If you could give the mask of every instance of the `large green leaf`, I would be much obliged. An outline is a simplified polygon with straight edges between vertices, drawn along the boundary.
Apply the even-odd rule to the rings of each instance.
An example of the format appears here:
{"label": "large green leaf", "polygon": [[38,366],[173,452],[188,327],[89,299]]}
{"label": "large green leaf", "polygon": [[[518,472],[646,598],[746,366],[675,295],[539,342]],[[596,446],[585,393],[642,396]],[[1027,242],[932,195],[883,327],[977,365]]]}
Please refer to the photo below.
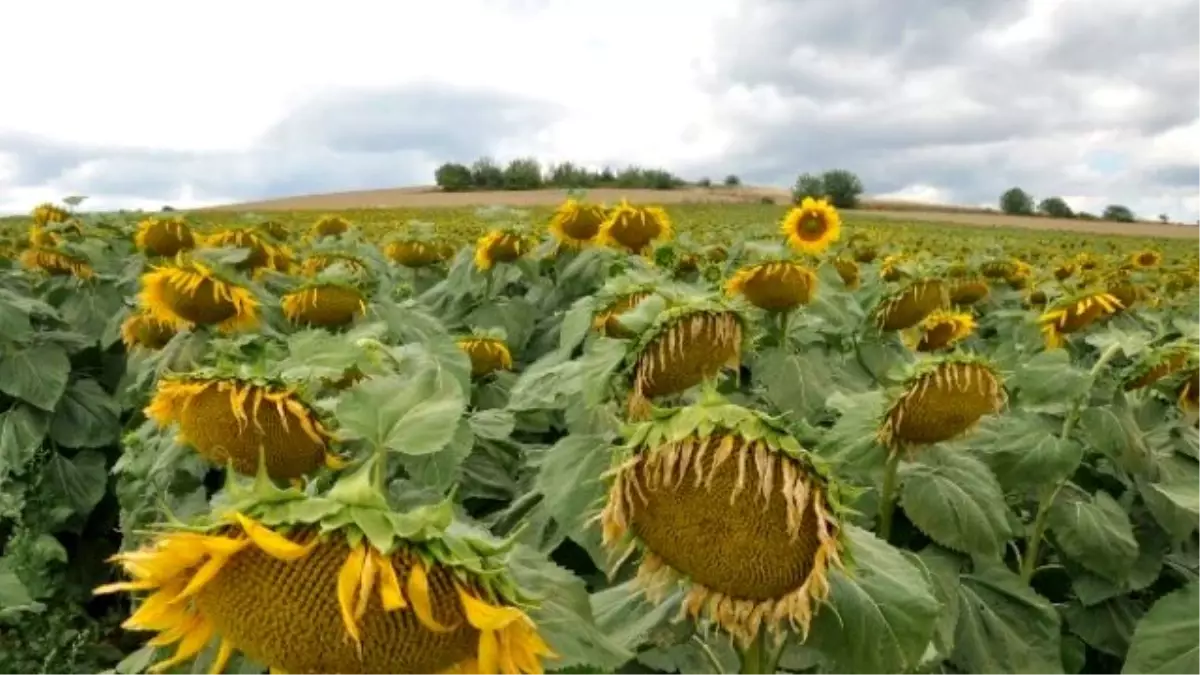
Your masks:
{"label": "large green leaf", "polygon": [[1197,528],[1200,517],[1200,467],[1194,459],[1178,455],[1174,455],[1158,460],[1158,478],[1154,483],[1140,476],[1136,480],[1138,490],[1154,518],[1174,540],[1180,541],[1189,537]]}
{"label": "large green leaf", "polygon": [[937,543],[950,549],[987,557],[998,557],[1008,539],[1012,536],[1003,492],[991,471],[984,463],[965,453],[941,446],[934,446],[919,451],[914,462],[903,464],[899,470],[902,483],[900,498],[905,513],[915,525]]}
{"label": "large green leaf", "polygon": [[1071,631],[1094,649],[1120,658],[1124,658],[1136,625],[1144,611],[1133,601],[1126,597],[1118,597],[1087,607],[1077,602],[1071,603],[1065,608],[1063,615]]}
{"label": "large green leaf", "polygon": [[62,446],[70,448],[98,448],[113,444],[118,440],[120,433],[120,405],[94,380],[89,378],[75,381],[68,386],[58,404],[49,429],[49,434],[52,440]]}
{"label": "large green leaf", "polygon": [[853,569],[845,573],[838,571],[829,574],[831,592],[826,604],[819,608],[813,621],[808,644],[825,654],[836,667],[837,672],[905,672],[916,666],[933,640],[941,607],[926,573],[915,556],[908,556],[879,539],[869,532],[853,526],[845,526],[847,545],[854,558]]}
{"label": "large green leaf", "polygon": [[794,353],[782,348],[769,348],[753,356],[751,371],[764,388],[764,396],[775,408],[787,413],[795,420],[809,420],[823,409],[832,385],[827,356],[818,350]]}
{"label": "large green leaf", "polygon": [[1014,574],[998,563],[987,563],[982,565],[977,564],[974,573],[962,575],[959,590],[960,618],[958,624],[952,661],[964,672],[989,673],[1063,673],[1059,614],[1049,602],[1031,590]]}
{"label": "large green leaf", "polygon": [[468,422],[464,419],[458,425],[450,442],[440,451],[423,455],[400,455],[399,460],[413,481],[439,493],[444,493],[458,483],[462,464],[469,455],[474,445],[475,437]]}
{"label": "large green leaf", "polygon": [[71,368],[68,356],[64,349],[56,345],[46,344],[8,351],[0,355],[0,392],[25,401],[43,410],[52,411],[65,390]]}
{"label": "large green leaf", "polygon": [[411,377],[395,375],[373,377],[362,381],[342,394],[336,408],[336,415],[341,426],[340,431],[350,438],[362,438],[375,447],[382,446],[401,454],[422,455],[440,451],[451,441],[466,407],[466,401],[456,381],[444,376],[435,368],[424,367]]}
{"label": "large green leaf", "polygon": [[1161,597],[1150,609],[1136,626],[1122,672],[1126,674],[1183,673],[1200,672],[1200,640],[1196,639],[1200,631],[1200,583],[1193,581],[1186,586]]}
{"label": "large green leaf", "polygon": [[1058,438],[1058,426],[1042,416],[1015,411],[1009,414],[988,417],[982,422],[978,431],[955,446],[970,450],[982,458],[990,467],[1006,491],[1023,492],[1037,486],[1054,483],[1073,474],[1079,465],[1083,455],[1082,446],[1077,442]]}
{"label": "large green leaf", "polygon": [[24,612],[40,611],[43,607],[40,603],[36,602],[20,579],[4,559],[0,559],[0,622],[11,620]]}
{"label": "large green leaf", "polygon": [[104,456],[99,452],[92,450],[82,450],[69,460],[57,452],[51,455],[44,468],[46,477],[52,488],[76,514],[86,516],[104,496],[107,488],[107,474]]}
{"label": "large green leaf", "polygon": [[1113,581],[1121,581],[1127,576],[1138,556],[1138,545],[1133,533],[1132,525],[1124,509],[1104,491],[1098,491],[1093,497],[1069,484],[1058,495],[1050,510],[1047,522],[1054,541],[1062,552],[1084,568]]}
{"label": "large green leaf", "polygon": [[590,598],[597,625],[615,643],[629,650],[635,650],[649,641],[654,630],[668,621],[678,613],[681,596],[679,592],[670,593],[662,602],[652,604],[645,599],[635,580],[630,580],[595,593]]}
{"label": "large green leaf", "polygon": [[942,658],[949,658],[953,651],[955,634],[960,614],[959,606],[960,578],[963,558],[957,554],[934,545],[930,545],[921,550],[918,555],[922,562],[930,573],[933,587],[942,606],[934,638],[934,645]]}
{"label": "large green leaf", "polygon": [[879,389],[848,396],[836,391],[827,398],[826,405],[839,413],[840,417],[821,439],[815,451],[836,465],[839,474],[858,478],[865,482],[879,480],[886,460],[886,451],[877,439],[877,434],[885,408],[884,394]]}
{"label": "large green leaf", "polygon": [[572,434],[561,439],[544,453],[540,461],[534,489],[544,496],[543,506],[570,534],[581,530],[590,513],[598,508],[604,495],[604,485],[600,477],[609,467],[611,460],[611,444],[604,438],[599,436]]}
{"label": "large green leaf", "polygon": [[1018,392],[1018,399],[1022,408],[1029,411],[1061,413],[1090,388],[1090,378],[1087,372],[1071,364],[1069,351],[1060,349],[1044,351],[1028,358],[1006,383]]}
{"label": "large green leaf", "polygon": [[0,478],[12,473],[21,471],[41,445],[48,427],[47,416],[33,408],[23,404],[16,404],[9,410],[0,414]]}

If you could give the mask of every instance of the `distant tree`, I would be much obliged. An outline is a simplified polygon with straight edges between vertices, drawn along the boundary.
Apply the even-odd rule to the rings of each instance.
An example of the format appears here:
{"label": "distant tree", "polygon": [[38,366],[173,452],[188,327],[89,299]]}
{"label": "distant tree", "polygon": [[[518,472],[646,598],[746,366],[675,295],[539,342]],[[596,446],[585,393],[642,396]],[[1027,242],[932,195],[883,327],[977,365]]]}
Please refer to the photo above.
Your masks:
{"label": "distant tree", "polygon": [[1136,219],[1133,213],[1127,206],[1115,204],[1106,207],[1101,218],[1105,220],[1120,222],[1132,222]]}
{"label": "distant tree", "polygon": [[613,171],[610,167],[605,166],[600,173],[598,179],[600,183],[611,184],[616,181],[616,177]]}
{"label": "distant tree", "polygon": [[810,197],[815,199],[824,198],[826,194],[823,179],[819,176],[808,173],[803,173],[797,178],[792,191],[792,198],[794,203],[800,203],[805,198]]}
{"label": "distant tree", "polygon": [[1098,217],[1094,214],[1085,211],[1081,211],[1076,214],[1076,218],[1082,220],[1090,220],[1088,221],[1098,220]]}
{"label": "distant tree", "polygon": [[712,182],[710,178],[706,177],[703,177],[697,181],[697,186],[704,188],[708,188],[712,186]]}
{"label": "distant tree", "polygon": [[504,188],[504,171],[490,158],[485,157],[475,161],[471,167],[472,183],[476,189],[489,190],[499,190]]}
{"label": "distant tree", "polygon": [[530,158],[512,159],[505,169],[503,174],[504,190],[533,190],[541,188],[543,184],[541,165],[536,159]]}
{"label": "distant tree", "polygon": [[471,171],[467,166],[457,163],[445,163],[435,170],[435,183],[446,192],[458,192],[470,190],[473,186],[473,177]]}
{"label": "distant tree", "polygon": [[1000,198],[1000,207],[1003,212],[1010,215],[1032,215],[1034,212],[1034,202],[1032,196],[1027,193],[1019,187],[1013,187],[1002,194]]}
{"label": "distant tree", "polygon": [[737,187],[741,185],[741,179],[736,175],[731,174],[726,176],[723,182],[726,187]]}
{"label": "distant tree", "polygon": [[565,162],[549,168],[549,182],[556,187],[569,188],[583,188],[590,187],[596,183],[597,176],[584,167],[580,167],[570,162]]}
{"label": "distant tree", "polygon": [[161,209],[162,212],[171,212],[175,211],[175,208],[169,205],[164,205]]}
{"label": "distant tree", "polygon": [[1170,219],[1168,214],[1163,213],[1158,216],[1159,220],[1164,224],[1170,224]]}
{"label": "distant tree", "polygon": [[1074,213],[1067,203],[1060,197],[1055,196],[1045,198],[1038,204],[1037,211],[1047,216],[1054,218],[1074,218]]}
{"label": "distant tree", "polygon": [[853,209],[858,205],[860,197],[864,190],[862,182],[856,174],[844,169],[832,169],[824,172],[821,178],[825,195],[835,207],[843,209]]}

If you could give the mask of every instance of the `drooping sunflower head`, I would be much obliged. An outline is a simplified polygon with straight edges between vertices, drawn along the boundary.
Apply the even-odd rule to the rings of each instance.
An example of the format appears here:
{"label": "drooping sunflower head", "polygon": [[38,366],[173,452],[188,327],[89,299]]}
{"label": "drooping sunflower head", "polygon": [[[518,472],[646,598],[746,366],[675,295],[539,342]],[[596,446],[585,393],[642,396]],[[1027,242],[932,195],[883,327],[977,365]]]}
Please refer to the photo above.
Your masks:
{"label": "drooping sunflower head", "polygon": [[311,231],[312,236],[316,238],[339,236],[346,233],[350,230],[350,224],[348,220],[339,216],[327,215],[318,219],[314,224]]}
{"label": "drooping sunflower head", "polygon": [[1048,349],[1061,347],[1065,335],[1082,331],[1098,321],[1117,312],[1121,307],[1120,300],[1108,292],[1098,291],[1088,291],[1058,301],[1042,313],[1038,320]]}
{"label": "drooping sunflower head", "polygon": [[150,350],[159,350],[173,338],[177,331],[173,323],[161,321],[143,309],[132,313],[121,324],[120,331],[122,342],[128,350],[138,348]]}
{"label": "drooping sunflower head", "polygon": [[806,452],[775,421],[755,411],[711,399],[695,406],[657,413],[654,420],[632,427],[627,444],[615,453],[607,499],[600,516],[605,546],[618,553],[628,549],[642,553],[636,579],[653,603],[680,586],[687,591],[684,608],[692,617],[710,619],[743,646],[751,643],[763,629],[775,634],[792,627],[806,636],[813,616],[829,592],[828,571],[843,568],[838,492]]}
{"label": "drooping sunflower head", "polygon": [[854,259],[846,257],[839,257],[834,260],[834,266],[838,274],[846,288],[852,290],[857,289],[861,283],[861,275],[859,267]]}
{"label": "drooping sunflower head", "polygon": [[911,275],[906,267],[907,257],[902,254],[892,254],[884,257],[880,264],[879,271],[880,278],[888,282],[895,282]]}
{"label": "drooping sunflower head", "polygon": [[1124,377],[1124,390],[1129,391],[1148,387],[1179,372],[1196,369],[1200,362],[1200,351],[1193,341],[1180,340],[1144,354]]}
{"label": "drooping sunflower head", "polygon": [[366,313],[367,306],[366,299],[362,292],[352,284],[329,281],[314,281],[303,285],[282,296],[281,301],[283,313],[288,320],[295,324],[328,328],[339,328],[349,324]]}
{"label": "drooping sunflower head", "polygon": [[474,258],[476,268],[482,271],[490,270],[497,263],[510,263],[516,260],[533,248],[533,243],[523,233],[504,229],[492,229],[477,240]]}
{"label": "drooping sunflower head", "polygon": [[1119,314],[1131,308],[1141,300],[1149,298],[1151,294],[1150,289],[1139,283],[1128,273],[1118,272],[1108,276],[1106,284],[1106,291],[1118,300],[1119,304],[1114,313]]}
{"label": "drooping sunflower head", "polygon": [[280,221],[272,219],[264,219],[257,223],[255,227],[260,232],[274,240],[280,242],[287,242],[291,235],[291,230]]}
{"label": "drooping sunflower head", "polygon": [[920,352],[933,352],[946,350],[954,348],[957,344],[971,335],[977,327],[973,316],[969,313],[942,309],[938,309],[926,316],[919,324],[919,334],[913,342],[916,350]]}
{"label": "drooping sunflower head", "polygon": [[1146,249],[1133,253],[1130,258],[1130,262],[1136,267],[1141,268],[1151,268],[1156,267],[1162,263],[1162,254],[1156,250],[1150,249]]}
{"label": "drooping sunflower head", "polygon": [[927,361],[917,367],[887,410],[878,432],[880,443],[893,450],[905,446],[933,444],[957,438],[969,431],[983,416],[998,412],[1007,400],[998,370],[981,358],[960,353]]}
{"label": "drooping sunflower head", "polygon": [[307,277],[314,277],[336,265],[342,266],[349,275],[361,277],[369,277],[369,265],[364,259],[352,253],[339,251],[335,252],[319,252],[309,255],[304,261],[300,268],[300,273]]}
{"label": "drooping sunflower head", "polygon": [[623,325],[620,320],[621,315],[633,309],[652,294],[652,289],[634,289],[607,301],[593,316],[593,329],[608,337],[623,339],[632,338],[636,333]]}
{"label": "drooping sunflower head", "polygon": [[[174,646],[174,655],[152,667],[154,673],[193,662],[212,642],[212,672],[222,672],[235,651],[269,667],[272,672],[328,673],[541,673],[543,658],[555,658],[521,605],[528,602],[508,571],[504,548],[478,535],[449,534],[451,515],[445,508],[432,515],[342,504],[329,498],[307,498],[300,492],[276,491],[284,508],[268,504],[219,514],[202,526],[162,528],[145,546],[113,556],[131,579],[98,587],[94,593],[132,592],[148,594],[122,627],[156,633],[148,644],[159,647]],[[324,517],[288,515],[286,508],[309,501]],[[371,516],[370,538],[359,521]]]}
{"label": "drooping sunflower head", "polygon": [[40,228],[44,228],[49,225],[59,223],[66,223],[71,219],[72,215],[67,209],[49,202],[45,202],[36,206],[31,213],[34,226]]}
{"label": "drooping sunflower head", "polygon": [[190,227],[181,217],[162,219],[154,217],[150,217],[139,222],[134,239],[135,246],[146,255],[172,257],[180,252],[192,249],[195,245],[195,239]]}
{"label": "drooping sunflower head", "polygon": [[20,254],[20,262],[25,269],[35,270],[53,276],[73,276],[79,279],[91,279],[94,275],[94,270],[87,260],[83,258],[58,249],[33,247],[25,250]]}
{"label": "drooping sunflower head", "polygon": [[990,287],[983,278],[975,277],[969,277],[955,280],[951,285],[949,292],[949,298],[952,305],[959,306],[970,306],[987,298],[990,294]]}
{"label": "drooping sunflower head", "polygon": [[740,295],[755,306],[768,311],[785,312],[810,302],[817,288],[817,276],[811,269],[792,260],[779,259],[765,261],[743,266],[725,283],[725,292],[729,295]]}
{"label": "drooping sunflower head", "polygon": [[618,205],[609,211],[599,230],[598,242],[636,254],[644,254],[652,243],[668,241],[673,235],[673,227],[670,217],[663,208],[652,206],[634,206],[623,199]]}
{"label": "drooping sunflower head", "polygon": [[1076,271],[1076,265],[1070,261],[1065,261],[1058,265],[1053,271],[1054,277],[1060,281],[1064,281],[1074,275]]}
{"label": "drooping sunflower head", "polygon": [[1015,274],[1018,268],[1013,259],[993,259],[985,262],[980,266],[980,270],[983,276],[989,279],[998,280],[1007,279]]}
{"label": "drooping sunflower head", "polygon": [[1191,372],[1185,377],[1179,389],[1178,398],[1178,403],[1181,409],[1189,415],[1196,416],[1200,411],[1200,370],[1193,368]]}
{"label": "drooping sunflower head", "polygon": [[573,249],[595,241],[601,226],[608,217],[602,205],[586,204],[574,198],[569,198],[557,208],[551,217],[549,224],[549,230],[553,237],[563,245]]}
{"label": "drooping sunflower head", "polygon": [[912,280],[880,301],[875,310],[875,321],[880,330],[887,331],[903,330],[915,326],[935,310],[948,308],[950,302],[948,284],[939,278],[925,277]]}
{"label": "drooping sunflower head", "polygon": [[841,220],[836,208],[825,199],[817,200],[807,196],[799,204],[791,208],[785,216],[780,227],[780,232],[786,239],[789,246],[798,251],[810,254],[820,254],[841,236]]}
{"label": "drooping sunflower head", "polygon": [[497,335],[483,333],[460,338],[456,341],[459,348],[468,355],[470,360],[472,377],[480,378],[501,370],[512,370],[513,366],[512,356],[504,338]]}
{"label": "drooping sunflower head", "polygon": [[176,425],[179,441],[196,450],[202,457],[219,466],[231,465],[239,474],[255,475],[261,465],[270,477],[278,479],[294,479],[313,472],[322,466],[335,466],[338,458],[330,452],[331,436],[313,408],[308,405],[294,388],[267,381],[250,380],[215,372],[198,372],[161,378],[151,402],[144,411],[147,417],[163,428]]}
{"label": "drooping sunflower head", "polygon": [[428,267],[444,259],[443,253],[436,242],[427,242],[409,239],[389,242],[384,249],[385,255],[394,262],[405,267],[414,268]]}
{"label": "drooping sunflower head", "polygon": [[215,326],[224,333],[251,329],[257,326],[259,318],[259,302],[251,291],[229,276],[202,262],[180,255],[174,260],[153,268],[141,276],[141,290],[138,296],[140,306],[156,320],[173,325],[178,330],[189,329],[198,325]]}
{"label": "drooping sunflower head", "polygon": [[246,227],[236,227],[217,230],[203,238],[203,245],[207,248],[225,248],[248,249],[248,255],[242,260],[232,265],[236,270],[244,272],[253,272],[264,269],[285,270],[290,262],[290,257],[284,248],[274,243],[255,229]]}
{"label": "drooping sunflower head", "polygon": [[878,257],[879,253],[878,248],[874,245],[870,243],[862,243],[852,247],[852,254],[855,261],[864,264],[870,264]]}
{"label": "drooping sunflower head", "polygon": [[1049,300],[1048,296],[1045,290],[1039,289],[1031,289],[1024,297],[1023,304],[1026,308],[1033,309],[1039,309],[1045,307]]}

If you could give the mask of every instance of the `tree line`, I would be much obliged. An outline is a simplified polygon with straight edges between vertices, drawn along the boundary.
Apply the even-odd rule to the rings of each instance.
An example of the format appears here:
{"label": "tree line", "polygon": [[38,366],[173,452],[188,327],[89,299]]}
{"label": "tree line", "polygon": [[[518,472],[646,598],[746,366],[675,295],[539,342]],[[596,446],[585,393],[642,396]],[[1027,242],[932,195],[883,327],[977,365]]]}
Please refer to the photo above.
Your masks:
{"label": "tree line", "polygon": [[[1004,214],[1030,216],[1039,215],[1056,218],[1091,220],[1105,220],[1117,222],[1134,222],[1137,218],[1129,207],[1119,204],[1109,204],[1099,216],[1085,211],[1074,211],[1061,197],[1055,196],[1046,197],[1035,204],[1034,197],[1019,187],[1014,187],[1005,191],[1000,197],[999,205]],[[1169,222],[1169,216],[1161,213],[1157,218],[1164,223]]]}

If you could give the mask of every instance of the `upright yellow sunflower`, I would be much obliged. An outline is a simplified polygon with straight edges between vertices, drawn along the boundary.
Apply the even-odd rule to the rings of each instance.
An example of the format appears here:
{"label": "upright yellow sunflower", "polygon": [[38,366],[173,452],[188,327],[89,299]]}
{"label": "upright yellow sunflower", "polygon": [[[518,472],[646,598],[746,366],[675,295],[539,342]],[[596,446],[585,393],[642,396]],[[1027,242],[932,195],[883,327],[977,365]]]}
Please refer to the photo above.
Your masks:
{"label": "upright yellow sunflower", "polygon": [[585,204],[573,198],[569,198],[556,209],[550,220],[549,230],[553,237],[567,247],[576,248],[592,242],[596,239],[602,225],[608,216],[601,205]]}
{"label": "upright yellow sunflower", "polygon": [[1085,329],[1101,319],[1117,312],[1122,306],[1120,301],[1110,293],[1099,291],[1083,293],[1056,303],[1038,318],[1048,350],[1059,347],[1063,344],[1064,335],[1075,333]]}
{"label": "upright yellow sunflower", "polygon": [[312,472],[321,466],[339,466],[339,459],[329,452],[330,435],[312,409],[291,389],[241,380],[235,377],[214,377],[185,375],[165,377],[159,380],[154,397],[144,411],[147,417],[162,427],[178,425],[179,440],[194,448],[201,456],[218,465],[232,464],[234,471],[252,476],[258,471],[261,461],[268,475],[280,479],[295,479]]}
{"label": "upright yellow sunflower", "polygon": [[90,264],[85,259],[54,249],[53,248],[28,248],[20,254],[20,263],[27,269],[39,271],[52,276],[73,276],[80,279],[91,279],[94,275],[94,271]]}
{"label": "upright yellow sunflower", "polygon": [[620,248],[635,254],[644,254],[652,243],[667,241],[673,236],[673,226],[670,218],[666,211],[660,207],[650,206],[633,206],[623,199],[618,205],[609,211],[606,219],[599,228],[598,241],[606,245]]}
{"label": "upright yellow sunflower", "polygon": [[926,316],[919,324],[919,333],[913,341],[916,350],[922,352],[932,352],[950,349],[971,335],[977,327],[973,316],[969,313],[942,309],[938,309]]}
{"label": "upright yellow sunflower", "polygon": [[653,603],[680,586],[687,590],[682,610],[695,618],[706,617],[746,647],[764,630],[777,635],[792,627],[806,636],[813,616],[829,593],[828,571],[843,568],[839,521],[833,485],[817,471],[800,445],[772,420],[755,411],[714,401],[665,413],[633,429],[629,443],[615,454],[607,500],[600,517],[604,545],[617,552],[639,550],[642,556],[636,579]]}
{"label": "upright yellow sunflower", "polygon": [[933,444],[950,440],[966,434],[984,415],[996,414],[1003,406],[1006,399],[1001,379],[995,368],[980,358],[964,355],[956,355],[934,360],[922,365],[908,378],[886,413],[878,432],[880,443],[894,450],[901,446]]}
{"label": "upright yellow sunflower", "polygon": [[172,257],[180,252],[192,249],[195,245],[195,238],[190,228],[182,218],[159,219],[151,216],[141,221],[138,225],[134,241],[137,248],[146,254],[165,257]]}
{"label": "upright yellow sunflower", "polygon": [[[357,526],[344,524],[369,507],[344,507],[325,499],[321,507],[342,517],[342,524],[297,522],[272,526],[236,511],[204,529],[171,528],[155,535],[147,546],[113,556],[132,579],[97,587],[95,594],[119,592],[149,593],[122,627],[157,634],[147,644],[157,647],[176,646],[173,655],[151,667],[154,673],[192,663],[210,643],[216,643],[210,672],[221,673],[236,650],[280,673],[541,673],[542,659],[554,657],[532,621],[512,600],[515,586],[502,562],[474,551],[487,551],[489,544],[438,536],[406,540],[393,523],[405,515],[373,509],[373,534],[389,527],[385,547],[363,537]],[[459,561],[451,556],[476,556]]]}
{"label": "upright yellow sunflower", "polygon": [[340,327],[350,324],[357,318],[366,314],[366,300],[361,291],[349,284],[330,282],[315,282],[303,286],[282,296],[281,304],[284,315],[290,321],[296,324],[332,328]]}
{"label": "upright yellow sunflower", "polygon": [[223,278],[212,269],[200,262],[179,257],[174,261],[154,268],[141,276],[141,290],[138,297],[140,306],[151,316],[162,323],[170,323],[178,330],[189,329],[199,325],[214,325],[224,333],[255,328],[258,322],[259,303],[250,291],[234,282]]}
{"label": "upright yellow sunflower", "polygon": [[504,370],[511,370],[513,366],[512,356],[507,345],[503,339],[481,335],[461,338],[457,340],[458,347],[467,354],[470,359],[473,377],[483,377],[497,371]]}
{"label": "upright yellow sunflower", "polygon": [[725,284],[725,290],[728,295],[741,295],[755,306],[768,311],[785,312],[810,302],[817,287],[817,276],[811,269],[790,260],[773,260],[745,266],[738,270]]}
{"label": "upright yellow sunflower", "polygon": [[912,280],[903,287],[881,300],[875,311],[875,320],[880,330],[887,331],[903,330],[915,326],[936,310],[948,308],[949,304],[948,284],[941,279],[933,278],[921,278]]}
{"label": "upright yellow sunflower", "polygon": [[507,263],[515,261],[527,252],[532,247],[529,241],[517,233],[494,229],[490,231],[477,241],[474,258],[476,268],[482,271],[490,270],[496,262]]}
{"label": "upright yellow sunflower", "polygon": [[819,254],[840,237],[841,225],[840,216],[834,206],[824,199],[817,200],[806,196],[800,204],[790,209],[781,223],[780,231],[793,249],[810,254]]}

